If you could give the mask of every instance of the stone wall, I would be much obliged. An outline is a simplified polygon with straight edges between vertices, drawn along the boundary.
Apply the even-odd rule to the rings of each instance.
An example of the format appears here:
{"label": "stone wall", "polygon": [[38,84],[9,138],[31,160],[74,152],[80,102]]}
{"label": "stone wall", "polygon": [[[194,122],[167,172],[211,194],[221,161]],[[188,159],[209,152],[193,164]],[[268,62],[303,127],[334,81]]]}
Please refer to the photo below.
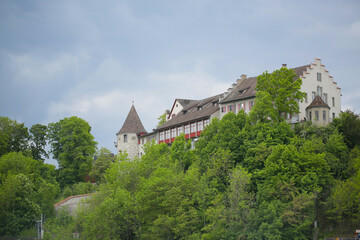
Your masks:
{"label": "stone wall", "polygon": [[56,211],[57,213],[60,209],[65,208],[68,210],[71,216],[75,216],[76,215],[76,211],[79,205],[84,203],[81,201],[88,198],[89,198],[94,194],[84,194],[82,195],[71,196],[59,202],[54,205]]}

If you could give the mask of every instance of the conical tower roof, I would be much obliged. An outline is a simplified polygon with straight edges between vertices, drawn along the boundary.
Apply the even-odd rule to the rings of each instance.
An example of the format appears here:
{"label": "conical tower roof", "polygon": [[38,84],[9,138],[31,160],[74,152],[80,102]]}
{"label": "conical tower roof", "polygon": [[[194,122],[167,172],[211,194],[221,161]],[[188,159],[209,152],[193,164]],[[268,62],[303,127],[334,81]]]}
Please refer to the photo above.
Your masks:
{"label": "conical tower roof", "polygon": [[323,100],[318,94],[311,103],[310,105],[306,107],[306,109],[313,108],[321,107],[325,107],[330,109],[330,108]]}
{"label": "conical tower roof", "polygon": [[133,104],[124,123],[122,127],[118,133],[116,134],[129,133],[147,133],[138,115],[134,106]]}

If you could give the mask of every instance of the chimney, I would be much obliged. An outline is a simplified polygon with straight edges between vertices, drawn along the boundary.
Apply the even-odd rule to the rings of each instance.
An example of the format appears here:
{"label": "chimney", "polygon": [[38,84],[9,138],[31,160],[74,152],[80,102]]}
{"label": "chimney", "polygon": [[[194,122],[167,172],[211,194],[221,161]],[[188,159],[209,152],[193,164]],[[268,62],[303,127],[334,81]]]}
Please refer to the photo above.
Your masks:
{"label": "chimney", "polygon": [[287,68],[287,64],[282,64],[283,69],[284,68]]}
{"label": "chimney", "polygon": [[246,74],[242,74],[241,77],[242,81],[243,80],[247,78],[247,75]]}
{"label": "chimney", "polygon": [[168,115],[170,115],[170,111],[169,110],[165,110],[166,120],[167,121],[168,121],[170,116]]}

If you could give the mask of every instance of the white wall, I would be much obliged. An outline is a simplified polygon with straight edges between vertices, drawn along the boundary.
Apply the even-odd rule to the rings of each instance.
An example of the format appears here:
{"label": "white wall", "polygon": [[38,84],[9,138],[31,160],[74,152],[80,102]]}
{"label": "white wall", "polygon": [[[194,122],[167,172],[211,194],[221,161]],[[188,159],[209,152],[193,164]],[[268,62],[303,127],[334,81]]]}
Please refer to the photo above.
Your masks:
{"label": "white wall", "polygon": [[[117,135],[117,148],[118,152],[127,152],[130,159],[132,159],[136,156],[138,156],[139,150],[138,138],[136,134],[134,133],[125,133]],[[127,142],[124,142],[124,135],[127,135]]]}
{"label": "white wall", "polygon": [[[300,110],[299,117],[300,120],[307,116],[305,110],[308,105],[312,102],[312,92],[317,92],[317,86],[322,87],[322,92],[328,94],[327,101],[328,106],[329,105],[330,109],[329,113],[331,122],[332,120],[333,113],[335,113],[335,117],[338,117],[341,111],[341,91],[333,80],[329,73],[321,63],[320,59],[315,58],[314,64],[313,62],[310,68],[307,69],[306,73],[303,74],[302,81],[301,91],[307,93],[308,102],[299,103]],[[321,73],[321,81],[317,81],[317,72]],[[335,100],[335,107],[333,107],[332,102],[333,96]],[[324,97],[321,98],[325,101]]]}

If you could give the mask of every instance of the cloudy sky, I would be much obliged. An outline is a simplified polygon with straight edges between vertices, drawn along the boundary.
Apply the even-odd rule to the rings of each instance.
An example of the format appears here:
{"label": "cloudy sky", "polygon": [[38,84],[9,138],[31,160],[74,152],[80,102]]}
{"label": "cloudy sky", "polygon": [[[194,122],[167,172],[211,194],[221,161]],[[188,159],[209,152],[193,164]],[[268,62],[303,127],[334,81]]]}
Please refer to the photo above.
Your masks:
{"label": "cloudy sky", "polygon": [[78,116],[88,121],[99,147],[106,147],[115,152],[114,144],[116,132],[121,128],[133,101],[145,127],[149,131],[156,126],[158,116],[171,107],[175,98],[200,99],[223,92],[242,74],[253,76],[280,68],[282,63],[287,63],[289,68],[311,63],[315,57],[320,58],[342,90],[342,109],[360,110],[360,1],[305,0],[301,1],[275,0],[240,1],[236,0],[215,1],[211,0],[184,0],[180,1],[158,0],[124,1],[120,0],[92,1],[87,0],[31,1],[1,0],[0,8],[0,114],[25,123],[28,127],[36,123],[48,124],[70,116]]}

